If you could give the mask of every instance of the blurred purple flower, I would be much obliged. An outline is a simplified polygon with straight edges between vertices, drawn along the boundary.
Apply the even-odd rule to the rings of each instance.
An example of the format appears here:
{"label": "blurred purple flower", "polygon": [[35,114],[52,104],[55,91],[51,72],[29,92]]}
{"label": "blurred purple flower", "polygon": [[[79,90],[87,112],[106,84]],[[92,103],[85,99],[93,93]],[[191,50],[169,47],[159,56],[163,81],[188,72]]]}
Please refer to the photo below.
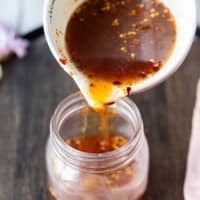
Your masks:
{"label": "blurred purple flower", "polygon": [[11,28],[7,26],[2,23],[0,23],[0,60],[1,60],[7,56],[11,53],[15,53],[19,59],[25,56],[27,51],[27,48],[29,44],[27,40],[22,39],[16,36],[16,35],[15,31]]}

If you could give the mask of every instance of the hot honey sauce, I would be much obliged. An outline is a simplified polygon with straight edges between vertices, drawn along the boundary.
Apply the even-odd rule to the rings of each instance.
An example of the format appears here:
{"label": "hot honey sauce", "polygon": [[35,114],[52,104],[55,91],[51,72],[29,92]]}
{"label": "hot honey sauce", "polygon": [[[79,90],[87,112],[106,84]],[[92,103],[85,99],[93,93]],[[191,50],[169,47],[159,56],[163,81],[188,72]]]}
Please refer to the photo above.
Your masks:
{"label": "hot honey sauce", "polygon": [[84,99],[79,93],[71,96],[61,103],[51,120],[51,133],[47,148],[47,166],[49,181],[49,191],[53,199],[60,200],[100,199],[119,200],[126,199],[135,200],[140,198],[145,193],[148,177],[149,154],[147,142],[144,133],[142,120],[136,106],[128,99],[124,100],[122,99],[116,102],[115,106],[111,107],[105,107],[101,112],[97,112],[88,106]]}
{"label": "hot honey sauce", "polygon": [[139,0],[87,0],[75,10],[66,28],[66,48],[69,54],[72,63],[82,72],[88,77],[90,84],[89,91],[93,100],[102,104],[107,103],[107,99],[112,91],[113,87],[122,87],[133,84],[137,82],[145,79],[159,71],[162,66],[166,61],[173,49],[176,38],[176,27],[174,19],[169,9],[162,3],[156,0],[143,1]]}
{"label": "hot honey sauce", "polygon": [[76,149],[83,152],[92,153],[103,153],[112,151],[117,149],[121,147],[127,143],[128,141],[128,139],[123,136],[119,134],[109,134],[107,138],[105,140],[104,135],[98,134],[93,135],[91,134],[84,134],[86,135],[81,135],[77,137],[67,139],[66,142],[67,144]]}
{"label": "hot honey sauce", "polygon": [[[112,133],[111,134],[110,133],[106,139],[105,139],[103,135],[95,134],[97,135],[86,134],[88,135],[82,135],[78,137],[70,138],[66,140],[66,144],[67,144],[76,149],[83,152],[92,153],[98,153],[96,154],[110,152],[118,149],[126,144],[127,144],[128,140],[127,138],[120,134]],[[119,187],[128,184],[131,180],[134,174],[134,168],[135,162],[134,160],[127,165],[126,166],[119,169],[108,172],[103,174],[106,187],[111,188]]]}

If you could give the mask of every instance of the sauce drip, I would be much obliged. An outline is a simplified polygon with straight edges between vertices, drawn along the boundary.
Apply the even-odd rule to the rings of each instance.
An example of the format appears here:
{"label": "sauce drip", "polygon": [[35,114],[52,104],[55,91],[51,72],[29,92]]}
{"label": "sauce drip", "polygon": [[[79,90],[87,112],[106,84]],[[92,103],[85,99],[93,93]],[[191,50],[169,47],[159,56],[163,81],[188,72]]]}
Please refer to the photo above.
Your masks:
{"label": "sauce drip", "polygon": [[[93,123],[94,126],[95,124],[95,129],[99,129],[99,135],[98,139],[100,139],[100,138],[105,141],[109,141],[110,129],[109,121],[110,117],[112,117],[116,115],[116,114],[114,111],[106,109],[106,107],[102,107],[104,108],[100,110],[94,110],[88,107],[81,109],[81,119],[80,128],[82,136],[85,136],[88,138],[87,133],[90,126],[90,124],[89,123]],[[95,117],[94,117],[92,122],[91,121],[89,122],[89,119],[91,112],[95,113],[98,115],[98,119]],[[84,137],[82,138],[85,139]],[[92,136],[91,138],[93,138]]]}
{"label": "sauce drip", "polygon": [[112,91],[112,87],[121,87],[133,84],[137,82],[145,79],[157,72],[166,61],[173,49],[176,38],[176,28],[175,21],[169,9],[162,3],[156,0],[140,1],[142,0],[87,0],[74,11],[68,24],[65,37],[66,41],[66,47],[72,63],[89,78],[90,84],[89,91],[93,100],[102,104],[107,102],[107,99]]}

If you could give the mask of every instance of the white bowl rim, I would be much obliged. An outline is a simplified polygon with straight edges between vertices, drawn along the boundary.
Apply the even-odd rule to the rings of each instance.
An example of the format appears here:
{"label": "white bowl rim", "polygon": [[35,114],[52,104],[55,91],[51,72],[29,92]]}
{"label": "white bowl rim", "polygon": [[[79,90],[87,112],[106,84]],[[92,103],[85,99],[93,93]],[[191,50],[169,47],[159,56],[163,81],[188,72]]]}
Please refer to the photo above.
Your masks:
{"label": "white bowl rim", "polygon": [[[197,20],[196,15],[197,17],[196,6],[196,1],[194,0],[190,0],[191,7],[193,7],[191,26],[193,28],[190,30],[190,34],[188,38],[188,41],[184,41],[184,47],[185,48],[181,49],[181,53],[179,57],[179,59],[173,59],[171,64],[169,64],[174,66],[172,67],[163,67],[160,69],[164,68],[163,73],[157,72],[156,74],[149,78],[133,85],[131,94],[132,93],[138,93],[143,92],[152,88],[156,86],[164,81],[177,71],[177,70],[183,62],[189,51],[192,45],[192,42],[194,38],[194,36],[196,32]],[[54,44],[50,21],[49,12],[49,6],[55,3],[56,0],[46,0],[44,1],[43,14],[43,23],[45,36],[50,49],[56,59],[61,65],[63,67],[61,63],[59,61],[60,55],[56,48],[56,45]]]}

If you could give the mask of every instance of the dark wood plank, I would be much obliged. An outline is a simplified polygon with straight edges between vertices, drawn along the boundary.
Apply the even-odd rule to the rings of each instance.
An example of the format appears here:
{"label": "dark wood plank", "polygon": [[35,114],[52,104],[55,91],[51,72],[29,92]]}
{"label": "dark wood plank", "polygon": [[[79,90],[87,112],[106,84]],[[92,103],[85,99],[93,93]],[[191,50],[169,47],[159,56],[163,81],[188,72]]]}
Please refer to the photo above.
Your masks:
{"label": "dark wood plank", "polygon": [[[33,42],[26,58],[22,60],[13,59],[5,65],[5,75],[3,81],[0,82],[0,179],[0,200],[48,200],[45,167],[45,146],[49,131],[49,120],[57,104],[66,96],[77,90],[77,88],[71,79],[63,71],[58,65],[52,56],[43,37]],[[179,71],[165,83],[150,91],[132,97],[141,110],[144,120],[146,134],[149,142],[151,155],[150,172],[150,178],[147,192],[144,198],[146,200],[183,200],[182,189],[184,180],[186,159],[190,132],[192,111],[194,103],[196,85],[200,70],[199,66],[200,62],[199,52],[200,50],[200,41],[196,40],[190,53],[187,59]]]}

